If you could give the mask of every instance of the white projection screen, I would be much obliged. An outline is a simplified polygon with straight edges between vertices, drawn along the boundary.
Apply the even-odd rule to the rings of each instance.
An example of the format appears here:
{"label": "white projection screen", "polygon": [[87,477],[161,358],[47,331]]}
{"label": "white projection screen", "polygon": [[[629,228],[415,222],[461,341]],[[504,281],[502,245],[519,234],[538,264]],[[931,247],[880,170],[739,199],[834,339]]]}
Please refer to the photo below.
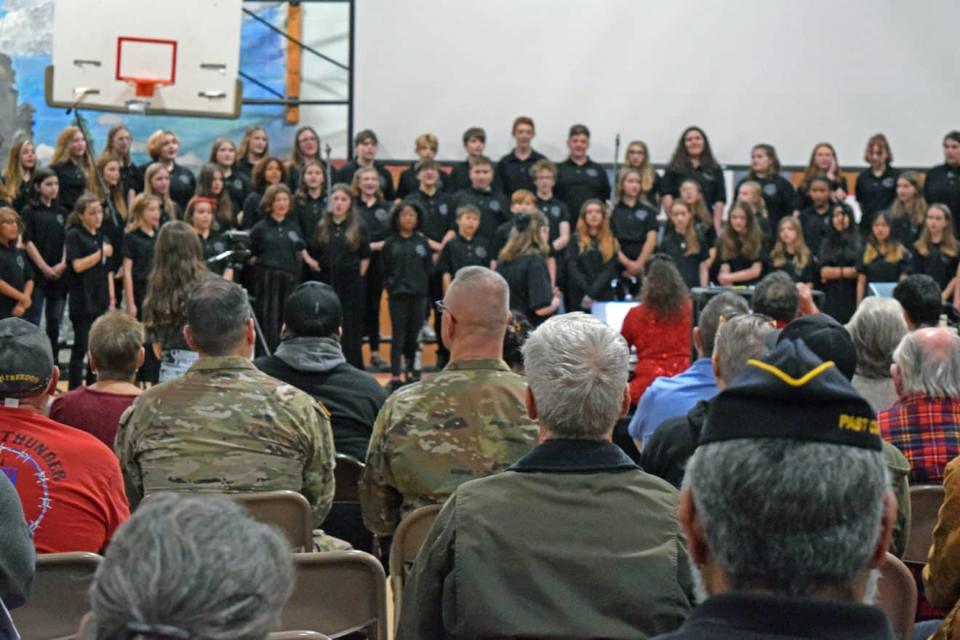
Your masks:
{"label": "white projection screen", "polygon": [[841,167],[862,166],[865,142],[872,133],[883,132],[890,138],[897,167],[926,167],[942,162],[941,140],[947,131],[960,128],[960,2],[955,0],[580,0],[359,0],[356,5],[355,130],[372,127],[380,137],[382,158],[412,158],[415,135],[429,131],[440,136],[440,160],[462,159],[461,134],[470,125],[484,126],[488,133],[488,154],[497,157],[511,149],[510,125],[515,115],[532,115],[538,127],[534,146],[552,158],[563,158],[568,125],[582,121],[593,130],[591,156],[602,163],[612,162],[615,135],[619,133],[623,144],[634,138],[649,142],[654,163],[666,163],[683,128],[694,123],[705,128],[721,164],[748,165],[751,145],[760,141],[775,144],[784,165],[805,165],[815,142],[830,141],[837,147]]}

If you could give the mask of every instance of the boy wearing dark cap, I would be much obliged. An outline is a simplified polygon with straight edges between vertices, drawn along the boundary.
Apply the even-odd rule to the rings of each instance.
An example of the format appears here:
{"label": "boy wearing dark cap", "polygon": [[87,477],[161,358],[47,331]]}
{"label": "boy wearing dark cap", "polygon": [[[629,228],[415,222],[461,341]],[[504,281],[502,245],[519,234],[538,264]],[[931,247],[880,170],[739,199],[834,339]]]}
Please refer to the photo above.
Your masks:
{"label": "boy wearing dark cap", "polygon": [[28,524],[34,535],[34,544],[39,553],[76,551],[101,552],[106,546],[117,527],[130,516],[117,456],[92,435],[56,422],[44,415],[49,396],[54,392],[59,381],[59,370],[54,366],[49,340],[36,326],[17,318],[0,319],[0,398],[4,399],[0,413],[0,468],[13,483],[20,497]]}

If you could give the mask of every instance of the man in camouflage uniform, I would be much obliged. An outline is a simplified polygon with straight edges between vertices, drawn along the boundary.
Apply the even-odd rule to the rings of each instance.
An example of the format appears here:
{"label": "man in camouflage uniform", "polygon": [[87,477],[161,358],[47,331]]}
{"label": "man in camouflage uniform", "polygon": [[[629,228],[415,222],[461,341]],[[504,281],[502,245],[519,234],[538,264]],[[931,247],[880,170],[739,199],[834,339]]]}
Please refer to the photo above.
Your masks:
{"label": "man in camouflage uniform", "polygon": [[482,267],[467,267],[459,270],[443,301],[442,338],[452,357],[445,370],[419,383],[402,388],[388,398],[375,423],[359,491],[365,524],[378,535],[391,535],[401,518],[420,506],[442,503],[462,482],[503,471],[535,445],[539,429],[527,416],[525,406],[526,382],[511,371],[501,358],[503,337],[509,320],[507,283],[497,273]]}
{"label": "man in camouflage uniform", "polygon": [[[220,278],[203,282],[188,300],[185,338],[201,357],[183,376],[146,390],[121,418],[116,445],[131,506],[135,506],[145,494],[161,491],[204,492],[251,492],[281,490],[299,490],[311,504],[317,529],[330,509],[334,494],[334,449],[329,414],[312,397],[257,370],[250,360],[254,350],[255,332],[243,288]],[[337,546],[319,533],[315,537],[321,547]]]}

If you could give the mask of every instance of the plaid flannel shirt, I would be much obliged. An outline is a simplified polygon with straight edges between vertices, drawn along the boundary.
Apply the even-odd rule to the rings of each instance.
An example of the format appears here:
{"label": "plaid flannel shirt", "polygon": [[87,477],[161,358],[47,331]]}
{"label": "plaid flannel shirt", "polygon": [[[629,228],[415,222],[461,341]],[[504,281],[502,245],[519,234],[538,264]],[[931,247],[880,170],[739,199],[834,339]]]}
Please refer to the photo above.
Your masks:
{"label": "plaid flannel shirt", "polygon": [[882,437],[899,449],[911,463],[910,480],[911,484],[942,484],[946,464],[960,454],[960,398],[931,399],[921,392],[905,395],[889,408],[878,413],[878,421]]}

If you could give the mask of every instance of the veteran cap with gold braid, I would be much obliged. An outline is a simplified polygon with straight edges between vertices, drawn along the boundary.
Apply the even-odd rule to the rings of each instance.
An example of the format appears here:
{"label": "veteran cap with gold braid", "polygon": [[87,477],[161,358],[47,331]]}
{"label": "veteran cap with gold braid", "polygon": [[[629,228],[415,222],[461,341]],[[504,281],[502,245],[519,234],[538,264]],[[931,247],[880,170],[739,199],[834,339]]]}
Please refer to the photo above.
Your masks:
{"label": "veteran cap with gold braid", "polygon": [[36,395],[44,390],[50,382],[53,370],[53,358],[49,339],[38,327],[22,319],[13,317],[0,320],[0,398],[7,404],[16,405],[15,399],[27,398]]}
{"label": "veteran cap with gold braid", "polygon": [[699,444],[737,439],[776,438],[838,444],[880,451],[882,446],[875,414],[869,404],[859,394],[832,361],[822,361],[800,340],[784,340],[763,359],[750,359],[744,370],[712,401]]}

